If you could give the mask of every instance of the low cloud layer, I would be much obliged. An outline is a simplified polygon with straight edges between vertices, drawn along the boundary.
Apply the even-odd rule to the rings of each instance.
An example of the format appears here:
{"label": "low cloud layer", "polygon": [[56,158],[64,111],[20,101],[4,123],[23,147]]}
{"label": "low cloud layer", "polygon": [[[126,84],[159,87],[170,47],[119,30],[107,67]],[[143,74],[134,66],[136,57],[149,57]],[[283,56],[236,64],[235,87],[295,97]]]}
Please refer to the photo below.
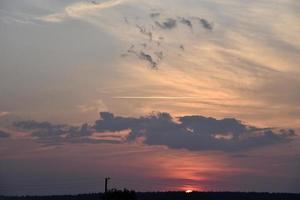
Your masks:
{"label": "low cloud layer", "polygon": [[[291,141],[296,134],[294,130],[290,129],[286,129],[276,130],[272,128],[260,128],[253,126],[247,125],[236,119],[232,118],[217,119],[209,117],[199,116],[183,116],[175,119],[168,113],[160,113],[139,117],[140,118],[115,116],[111,113],[107,112],[100,112],[100,118],[92,125],[84,124],[80,127],[64,125],[56,125],[46,122],[25,121],[14,123],[15,127],[24,130],[31,131],[32,135],[37,138],[42,142],[46,142],[49,144],[54,144],[67,142],[72,143],[110,143],[129,142],[141,140],[148,145],[163,145],[175,149],[185,149],[195,151],[201,151],[205,150],[231,152],[236,152],[265,146],[275,144],[283,143]],[[100,134],[110,132],[116,133],[129,130],[129,134],[125,138],[125,140],[96,139],[91,136],[95,133]]]}
{"label": "low cloud layer", "polygon": [[62,124],[54,124],[47,122],[39,122],[31,120],[23,121],[15,122],[14,125],[16,128],[30,132],[32,137],[36,138],[38,141],[47,145],[61,145],[65,143],[115,143],[112,141],[99,139],[95,139],[89,138],[95,130],[91,126],[87,124],[83,124],[80,126],[73,126]]}
{"label": "low cloud layer", "polygon": [[2,138],[6,138],[10,137],[10,134],[4,131],[0,130],[0,140]]}

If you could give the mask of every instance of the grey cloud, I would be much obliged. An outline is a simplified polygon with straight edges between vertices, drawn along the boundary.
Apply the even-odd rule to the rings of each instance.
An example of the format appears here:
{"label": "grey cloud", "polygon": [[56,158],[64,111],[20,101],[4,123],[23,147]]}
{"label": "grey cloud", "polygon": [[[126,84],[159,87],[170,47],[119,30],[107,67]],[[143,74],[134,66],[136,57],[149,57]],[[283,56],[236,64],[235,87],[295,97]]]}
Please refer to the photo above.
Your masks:
{"label": "grey cloud", "polygon": [[4,131],[0,130],[0,140],[2,138],[6,138],[10,137],[10,134]]}
{"label": "grey cloud", "polygon": [[160,15],[160,13],[151,13],[150,16],[152,18],[158,18]]}
{"label": "grey cloud", "polygon": [[127,139],[130,141],[135,140],[140,137],[144,137],[144,143],[150,145],[164,145],[176,149],[185,149],[197,151],[206,150],[233,151],[231,152],[250,149],[273,144],[288,142],[295,136],[295,132],[292,130],[283,130],[277,131],[271,128],[259,128],[246,125],[239,121],[233,118],[228,118],[220,120],[199,116],[186,116],[178,118],[180,123],[175,123],[170,114],[166,113],[160,113],[156,115],[151,115],[146,117],[134,118],[115,117],[112,115],[108,118],[101,119],[96,121],[95,128],[99,131],[103,131],[103,127],[108,131],[119,131],[123,129],[130,129],[131,131]]}
{"label": "grey cloud", "polygon": [[31,120],[29,121],[23,121],[15,122],[14,125],[17,128],[24,130],[30,131],[32,132],[32,136],[40,138],[62,138],[60,137],[69,138],[84,137],[89,136],[93,133],[93,129],[87,124],[83,124],[83,125],[79,127],[66,125],[58,124],[54,124],[47,122],[38,122]]}
{"label": "grey cloud", "polygon": [[191,21],[190,20],[183,17],[181,17],[179,21],[183,24],[188,26],[188,27],[192,29],[193,27],[193,25]]}
{"label": "grey cloud", "polygon": [[29,121],[23,121],[15,122],[14,125],[17,128],[24,130],[32,131],[32,136],[40,137],[42,138],[59,136],[63,135],[67,133],[69,128],[71,128],[66,125],[57,125],[47,122],[39,122],[31,120],[27,120]]}
{"label": "grey cloud", "polygon": [[129,129],[137,124],[139,120],[134,118],[126,117],[128,118],[120,117],[115,117],[112,113],[106,112],[101,112],[100,115],[100,119],[95,122],[94,127],[97,131],[101,132],[110,131],[117,132],[115,131],[120,131],[124,130]]}
{"label": "grey cloud", "polygon": [[141,51],[139,55],[140,59],[141,59],[145,60],[149,62],[152,68],[152,69],[156,69],[157,67],[157,62],[155,62],[151,55],[147,54],[142,51]]}
{"label": "grey cloud", "polygon": [[[151,66],[152,69],[157,69],[157,67],[158,63],[155,61],[151,55],[146,53],[142,51],[138,52],[132,48],[131,48],[126,52],[136,55],[139,59],[147,61]],[[159,52],[159,54],[154,53],[158,58],[160,61],[160,56],[164,56]]]}
{"label": "grey cloud", "polygon": [[52,123],[46,122],[39,122],[32,120],[28,120],[26,121],[18,121],[13,124],[15,127],[27,130],[42,129],[60,129],[64,127],[66,127],[66,125],[53,125]]}
{"label": "grey cloud", "polygon": [[[96,144],[105,143],[116,144],[122,142],[113,139],[97,138],[91,138],[92,134],[96,131],[94,127],[90,125],[85,123],[80,126],[75,126],[60,124],[54,124],[47,122],[39,122],[32,120],[26,121],[20,121],[13,123],[14,127],[15,127],[21,130],[31,132],[31,135],[35,138],[37,142],[41,143],[46,146],[57,145],[62,145],[66,143],[83,143]],[[102,113],[102,119],[111,119],[112,114],[108,113]],[[115,129],[110,131],[124,130],[124,127],[123,127],[120,129]],[[104,130],[102,132],[108,131],[110,129]],[[0,134],[1,136],[1,131]]]}
{"label": "grey cloud", "polygon": [[163,52],[161,51],[159,52],[154,52],[154,53],[160,61],[161,60],[162,60],[164,56]]}
{"label": "grey cloud", "polygon": [[155,23],[157,26],[163,29],[172,29],[176,27],[177,23],[178,22],[174,19],[170,18],[165,21],[161,23],[157,21]]}
{"label": "grey cloud", "polygon": [[86,123],[84,124],[82,124],[81,127],[73,127],[75,126],[70,127],[68,131],[68,135],[67,136],[72,138],[76,137],[89,136],[93,133],[93,128],[92,130],[91,126]]}
{"label": "grey cloud", "polygon": [[[155,31],[154,25],[152,23],[152,30],[145,28],[150,26],[147,24],[135,24],[136,28],[138,29],[140,33],[148,37],[149,42],[143,41],[142,45],[143,49],[138,48],[139,45],[136,43],[129,48],[126,53],[121,54],[122,58],[130,54],[134,54],[138,58],[146,61],[150,64],[152,69],[156,69],[160,62],[163,58],[163,52],[161,48],[164,48],[164,51],[167,51],[169,49],[165,49],[165,46],[161,47],[164,41],[164,37],[160,36],[156,37],[158,35]],[[158,18],[162,15],[158,12],[154,12],[149,14],[156,26],[162,29],[169,30],[174,29],[177,25],[178,22],[184,25],[193,30],[193,23],[198,22],[196,23],[200,23],[206,29],[212,30],[212,26],[207,20],[197,17],[182,17],[172,18],[170,17],[160,21]],[[180,44],[180,50],[185,50],[184,46]],[[155,42],[157,45],[153,48],[152,42]],[[128,19],[125,17],[124,19],[126,23],[128,23]],[[139,23],[143,23],[140,20]],[[147,52],[144,51],[147,49]]]}
{"label": "grey cloud", "polygon": [[179,47],[180,49],[184,51],[185,50],[184,45],[181,44]]}
{"label": "grey cloud", "polygon": [[[195,151],[208,151],[239,152],[245,150],[276,144],[290,142],[296,134],[294,130],[290,129],[284,129],[276,130],[272,128],[260,128],[253,126],[247,125],[234,118],[217,119],[209,117],[199,116],[185,116],[177,118],[176,122],[169,113],[159,113],[146,116],[142,116],[138,118],[132,117],[126,117],[116,116],[108,112],[100,112],[100,119],[95,121],[94,125],[83,124],[79,127],[63,125],[56,125],[46,122],[41,123],[32,121],[14,123],[17,128],[33,131],[32,135],[36,137],[38,141],[47,145],[70,143],[109,143],[114,144],[124,142],[128,142],[143,138],[143,142],[148,145],[163,145],[175,149],[185,149]],[[108,132],[116,132],[129,130],[129,134],[127,135],[125,140],[117,140],[101,138],[95,139],[89,137],[95,132],[101,133]]]}
{"label": "grey cloud", "polygon": [[122,142],[120,141],[105,139],[96,139],[85,137],[63,138],[65,137],[53,137],[51,138],[38,138],[37,141],[45,146],[54,146],[63,145],[67,143],[70,144],[119,144]]}
{"label": "grey cloud", "polygon": [[240,159],[252,157],[255,157],[250,155],[244,154],[235,154],[231,156],[234,158],[238,158]]}
{"label": "grey cloud", "polygon": [[204,28],[208,30],[212,30],[213,28],[212,24],[210,23],[205,19],[201,18],[200,20],[199,18],[199,21]]}
{"label": "grey cloud", "polygon": [[126,24],[129,24],[129,22],[127,18],[128,17],[124,17],[124,20]]}
{"label": "grey cloud", "polygon": [[91,1],[92,4],[97,5],[99,4],[99,2],[93,1]]}
{"label": "grey cloud", "polygon": [[147,31],[146,28],[142,27],[143,26],[136,25],[136,27],[141,31],[139,32],[147,36],[148,36],[150,42],[151,40],[152,42],[152,32],[151,31]]}

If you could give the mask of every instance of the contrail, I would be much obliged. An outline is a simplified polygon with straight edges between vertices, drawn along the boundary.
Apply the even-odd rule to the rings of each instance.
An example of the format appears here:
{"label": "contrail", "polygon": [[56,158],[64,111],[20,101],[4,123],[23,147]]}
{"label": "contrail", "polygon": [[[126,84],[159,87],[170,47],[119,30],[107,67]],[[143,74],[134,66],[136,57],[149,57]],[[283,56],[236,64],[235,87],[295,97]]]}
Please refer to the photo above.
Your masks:
{"label": "contrail", "polygon": [[111,97],[114,99],[194,99],[199,98],[201,97],[191,96],[117,96],[115,97]]}

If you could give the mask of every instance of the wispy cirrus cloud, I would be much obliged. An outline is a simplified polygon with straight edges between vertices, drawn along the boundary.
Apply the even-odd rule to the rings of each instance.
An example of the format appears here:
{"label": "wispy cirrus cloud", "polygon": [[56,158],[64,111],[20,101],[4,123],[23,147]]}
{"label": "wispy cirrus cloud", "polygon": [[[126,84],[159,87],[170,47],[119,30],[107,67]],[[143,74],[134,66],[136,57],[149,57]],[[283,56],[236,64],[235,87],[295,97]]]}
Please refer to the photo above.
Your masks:
{"label": "wispy cirrus cloud", "polygon": [[106,1],[97,3],[94,1],[77,2],[67,6],[62,11],[48,15],[42,16],[37,18],[39,19],[46,22],[51,22],[55,23],[57,22],[61,22],[70,18],[79,18],[92,12],[113,7],[123,3],[124,2],[128,0],[108,0]]}
{"label": "wispy cirrus cloud", "polygon": [[[154,110],[165,111],[176,115],[200,113],[207,116],[222,117],[231,116],[264,126],[272,126],[283,120],[287,122],[286,127],[299,123],[299,66],[299,26],[297,26],[299,15],[295,8],[299,8],[299,2],[291,1],[270,2],[266,0],[252,2],[251,5],[243,1],[231,0],[221,2],[216,0],[194,1],[169,0],[163,1],[126,0],[122,1],[82,1],[76,0],[61,2],[49,0],[47,6],[43,4],[35,6],[39,9],[33,10],[33,4],[18,6],[30,2],[38,5],[37,1],[26,1],[26,3],[16,3],[9,1],[15,9],[3,8],[3,16],[12,16],[18,20],[34,19],[38,23],[43,25],[47,29],[36,29],[28,25],[11,22],[11,26],[16,25],[30,30],[25,35],[23,31],[14,31],[15,37],[9,42],[10,32],[0,34],[4,41],[9,41],[3,50],[13,55],[15,51],[24,56],[22,61],[34,60],[36,52],[26,55],[19,51],[27,51],[26,45],[21,46],[23,41],[35,41],[40,38],[40,42],[30,42],[38,51],[42,48],[43,57],[63,62],[56,64],[63,71],[52,73],[54,78],[59,77],[62,72],[69,73],[73,83],[78,83],[75,67],[64,63],[69,60],[73,60],[72,65],[82,65],[80,71],[85,70],[86,76],[80,76],[81,81],[92,83],[87,87],[75,88],[73,94],[79,97],[85,97],[85,101],[73,103],[67,111],[59,114],[62,116],[73,111],[71,107],[76,107],[77,112],[89,114],[92,118],[97,109],[98,105],[92,102],[102,98],[106,109],[120,114],[131,115],[143,115]],[[24,94],[16,90],[17,97],[11,97],[4,101],[5,96],[1,92],[2,100],[2,110],[10,109],[17,100],[32,92],[24,71],[15,76],[14,70],[20,69],[14,64],[10,64],[11,59],[3,52],[2,63],[11,70],[2,70],[1,87],[11,85],[6,89],[10,93],[20,86],[9,82],[14,77],[25,83]],[[50,106],[30,103],[38,117],[55,112]],[[162,24],[168,19],[176,20],[177,26],[166,30],[154,24],[156,20]],[[123,89],[113,89],[104,94],[96,95],[94,91],[102,90],[112,86],[117,86]],[[103,62],[105,58],[100,58],[101,52],[111,49],[108,64]],[[69,19],[75,19],[66,26],[62,26],[58,23],[51,24],[46,22],[61,22]],[[40,63],[28,63],[26,68],[31,70],[30,66],[39,67]],[[36,92],[29,97],[40,99],[42,93]],[[127,49],[133,45],[136,54],[128,54]],[[25,104],[17,111],[31,112]],[[107,46],[103,48],[101,38],[109,42]],[[158,71],[148,72],[157,63]],[[70,89],[62,82],[63,92]],[[64,107],[62,103],[70,100],[64,97],[60,106]],[[58,33],[63,37],[51,38]],[[14,15],[25,12],[31,15]],[[137,25],[144,28],[145,32],[138,29]],[[281,17],[273,19],[279,12]],[[93,68],[82,67],[93,64]],[[49,50],[58,54],[48,54]],[[155,52],[163,52],[158,57]],[[83,115],[73,115],[83,119]],[[190,98],[180,98],[175,95],[181,96]],[[117,97],[131,97],[129,98],[110,98]],[[81,28],[87,24],[89,28]],[[112,36],[106,40],[106,35]],[[77,48],[78,54],[73,54]],[[50,62],[40,61],[44,64]],[[278,112],[283,114],[278,117]],[[52,85],[49,81],[46,85]],[[49,45],[54,47],[49,49]]]}

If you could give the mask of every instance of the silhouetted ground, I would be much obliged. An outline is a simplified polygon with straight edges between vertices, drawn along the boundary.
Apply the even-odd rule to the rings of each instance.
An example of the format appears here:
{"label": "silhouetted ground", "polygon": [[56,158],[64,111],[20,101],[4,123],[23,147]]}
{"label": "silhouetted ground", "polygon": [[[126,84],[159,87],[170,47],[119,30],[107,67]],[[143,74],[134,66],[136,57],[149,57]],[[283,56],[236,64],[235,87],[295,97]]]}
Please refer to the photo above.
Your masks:
{"label": "silhouetted ground", "polygon": [[[105,200],[300,200],[300,194],[276,193],[254,193],[232,192],[194,192],[189,194],[182,192],[155,192],[139,193],[135,193],[132,191],[123,192],[118,191],[107,195],[108,199]],[[32,196],[12,197],[0,196],[0,200],[100,200],[104,199],[104,195],[100,193],[94,193],[92,194],[71,195],[53,196]]]}

